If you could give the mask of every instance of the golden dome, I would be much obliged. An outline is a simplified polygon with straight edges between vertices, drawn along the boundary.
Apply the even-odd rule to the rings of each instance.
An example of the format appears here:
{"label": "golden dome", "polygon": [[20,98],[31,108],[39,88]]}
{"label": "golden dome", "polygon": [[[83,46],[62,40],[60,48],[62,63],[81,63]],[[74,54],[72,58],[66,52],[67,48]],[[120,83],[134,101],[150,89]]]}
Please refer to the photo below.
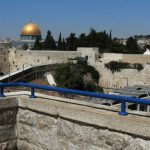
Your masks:
{"label": "golden dome", "polygon": [[23,29],[22,27],[21,35],[26,36],[30,36],[31,34],[31,36],[35,35],[36,36],[40,36],[41,34],[40,28],[39,28],[37,24],[33,23],[29,23],[25,25],[24,25]]}

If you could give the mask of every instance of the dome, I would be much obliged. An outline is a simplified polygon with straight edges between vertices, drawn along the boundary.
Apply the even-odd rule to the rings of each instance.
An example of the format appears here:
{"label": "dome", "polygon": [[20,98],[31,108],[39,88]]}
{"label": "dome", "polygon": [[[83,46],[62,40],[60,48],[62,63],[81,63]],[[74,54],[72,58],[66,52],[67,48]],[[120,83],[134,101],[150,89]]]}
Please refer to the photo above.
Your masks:
{"label": "dome", "polygon": [[41,34],[40,28],[39,28],[37,24],[33,23],[29,23],[27,24],[23,27],[21,32],[21,36],[40,36]]}

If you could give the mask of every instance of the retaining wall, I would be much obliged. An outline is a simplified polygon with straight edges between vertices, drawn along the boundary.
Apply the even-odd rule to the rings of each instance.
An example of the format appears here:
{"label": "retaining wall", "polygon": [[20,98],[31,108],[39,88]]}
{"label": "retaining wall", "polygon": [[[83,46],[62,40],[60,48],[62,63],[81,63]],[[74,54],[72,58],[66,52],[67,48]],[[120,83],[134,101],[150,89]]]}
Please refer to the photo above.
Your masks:
{"label": "retaining wall", "polygon": [[130,112],[128,116],[118,116],[118,109],[106,106],[92,104],[75,100],[54,97],[50,97],[42,95],[40,95],[40,98],[34,99],[30,99],[26,96],[18,96],[15,98],[10,97],[1,99],[0,104],[0,109],[1,113],[0,118],[1,121],[0,126],[0,149],[13,149],[17,148],[23,150],[80,150],[146,150],[150,150],[150,122],[149,113],[145,114]]}

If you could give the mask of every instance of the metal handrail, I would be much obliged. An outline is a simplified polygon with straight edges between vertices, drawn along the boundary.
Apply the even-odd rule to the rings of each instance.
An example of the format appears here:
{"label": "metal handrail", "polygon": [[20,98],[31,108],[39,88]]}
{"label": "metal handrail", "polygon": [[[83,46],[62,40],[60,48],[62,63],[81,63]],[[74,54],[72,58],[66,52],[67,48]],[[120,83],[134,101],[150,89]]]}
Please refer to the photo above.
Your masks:
{"label": "metal handrail", "polygon": [[141,104],[150,105],[150,100],[141,99],[137,98],[133,98],[125,96],[121,96],[115,95],[107,94],[92,92],[76,90],[71,89],[61,88],[50,86],[46,86],[29,83],[17,82],[15,83],[0,83],[0,97],[5,97],[4,92],[4,88],[9,87],[21,86],[22,87],[27,87],[31,88],[31,93],[30,98],[36,98],[35,93],[35,89],[38,89],[50,91],[54,91],[62,93],[71,94],[86,96],[88,96],[98,98],[102,98],[104,99],[117,101],[121,102],[121,109],[119,113],[119,115],[127,115],[128,113],[126,111],[126,102],[134,103],[139,104]]}

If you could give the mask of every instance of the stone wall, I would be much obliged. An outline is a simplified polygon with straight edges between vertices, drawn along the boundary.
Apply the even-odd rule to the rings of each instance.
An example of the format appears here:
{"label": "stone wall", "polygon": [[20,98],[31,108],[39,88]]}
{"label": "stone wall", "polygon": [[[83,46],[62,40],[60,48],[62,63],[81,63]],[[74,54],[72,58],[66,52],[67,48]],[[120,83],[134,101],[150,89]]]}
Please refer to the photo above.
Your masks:
{"label": "stone wall", "polygon": [[7,49],[12,47],[12,44],[8,42],[0,42],[0,49]]}
{"label": "stone wall", "polygon": [[[99,60],[92,63],[91,65],[95,67],[100,74],[100,86],[104,87],[105,90],[106,88],[105,92],[109,92],[114,88],[121,88],[126,86],[141,85],[149,85],[150,81],[150,56],[146,55],[140,55],[130,54],[132,55],[126,54],[121,54],[107,53],[103,53],[105,54],[100,54],[100,58]],[[119,72],[116,72],[112,73],[111,70],[107,69],[105,66],[106,62],[107,63],[111,61],[126,62],[134,64],[135,63],[139,63],[143,65],[144,69],[143,68],[140,72],[136,69],[123,69]]]}
{"label": "stone wall", "polygon": [[6,49],[0,49],[0,72],[7,73],[9,72],[9,66],[10,66],[8,57],[9,53]]}
{"label": "stone wall", "polygon": [[123,62],[136,63],[143,63],[141,64],[145,63],[143,64],[147,63],[150,63],[150,55],[140,55],[136,54],[138,55],[134,54],[129,54],[131,55],[127,54],[124,54],[123,57],[123,61],[122,59]]}
{"label": "stone wall", "polygon": [[[150,56],[148,55],[124,54],[108,53],[100,54],[98,53],[98,49],[82,48],[78,48],[78,50],[81,54],[81,56],[85,57],[86,55],[90,58],[88,63],[96,68],[97,70],[100,74],[100,82],[99,84],[106,89],[105,92],[109,92],[114,88],[121,88],[126,86],[141,85],[149,85],[150,81],[150,60]],[[139,63],[143,65],[144,69],[140,71],[139,71],[135,69],[123,69],[119,72],[115,72],[113,73],[108,69],[105,66],[106,62],[107,63],[111,61],[125,62],[132,63]]]}
{"label": "stone wall", "polygon": [[11,49],[9,52],[9,61],[11,65],[10,66],[10,70],[13,71],[18,69],[22,69],[23,67],[27,67],[36,65],[52,63],[64,63],[69,62],[74,60],[71,59],[75,59],[77,57],[83,57],[88,56],[88,63],[91,64],[92,64],[98,60],[98,55],[99,57],[98,50],[99,52],[98,48],[78,48],[77,51],[54,51],[56,50],[51,51],[47,51],[41,50],[43,51],[29,50],[31,51],[23,50],[16,50]]}
{"label": "stone wall", "polygon": [[47,116],[40,114],[36,114],[35,112],[24,110],[19,110],[19,126],[18,139],[19,137],[18,144],[18,148],[20,149],[22,148],[30,150],[30,149],[35,150],[70,150],[126,150],[134,150],[132,149],[141,150],[149,150],[150,148],[150,141],[145,141],[141,139],[137,138],[133,138],[132,136],[112,131],[108,129],[102,129],[102,128],[87,124],[82,122],[78,122],[71,120],[70,120],[63,118]]}
{"label": "stone wall", "polygon": [[[139,117],[137,112],[135,115],[134,112],[129,112],[129,115],[124,117],[118,115],[116,108],[105,106],[92,104],[75,100],[65,99],[60,98],[56,97],[48,97],[40,94],[40,98],[34,99],[30,99],[26,96],[20,96],[17,98],[4,98],[3,101],[0,101],[0,111],[3,112],[0,116],[1,122],[0,142],[0,146],[1,150],[11,149],[15,148],[16,144],[19,150],[136,150],[150,150],[150,126],[149,128],[150,121],[149,114],[148,112],[147,117],[141,112]],[[8,129],[10,123],[12,130]],[[8,110],[9,107],[12,110]]]}
{"label": "stone wall", "polygon": [[17,126],[17,120],[16,122],[17,116],[17,114],[18,110],[16,106],[17,106],[16,99],[12,98],[8,99],[6,100],[8,101],[1,101],[0,104],[0,150],[16,150],[17,146],[17,134],[16,130]]}
{"label": "stone wall", "polygon": [[98,48],[78,48],[77,51],[54,51],[56,50],[51,51],[47,51],[41,50],[43,51],[29,50],[31,51],[23,50],[15,50],[15,49],[10,50],[9,55],[9,61],[11,65],[10,67],[11,71],[19,69],[22,69],[23,67],[27,67],[36,65],[52,63],[64,63],[69,62],[77,57],[83,57],[88,56],[88,64],[92,64],[98,60],[99,52]]}
{"label": "stone wall", "polygon": [[[77,51],[32,51],[18,50],[12,49],[8,51],[0,51],[0,66],[2,69],[4,73],[8,73],[10,69],[10,71],[14,71],[28,67],[37,65],[46,64],[64,63],[69,62],[74,60],[71,60],[77,57],[84,57],[88,56],[88,64],[94,66],[99,72],[101,76],[100,81],[100,85],[106,88],[120,88],[129,85],[133,85],[137,84],[142,85],[148,85],[150,82],[150,76],[149,78],[150,71],[149,67],[150,61],[150,56],[142,55],[137,55],[119,54],[109,53],[99,54],[99,49],[97,48],[87,48],[81,47],[83,48],[78,48]],[[144,68],[144,69],[140,71],[140,72],[134,69],[125,69],[120,72],[117,72],[113,73],[105,67],[105,63],[109,62],[112,61],[116,61],[134,63],[139,63],[143,64]]]}
{"label": "stone wall", "polygon": [[106,62],[114,61],[118,61],[132,63],[143,63],[141,64],[145,63],[143,64],[148,63],[150,63],[150,55],[133,54],[121,54],[117,53],[119,54],[115,53],[105,53],[101,54],[101,57],[99,61]]}
{"label": "stone wall", "polygon": [[104,53],[99,55],[102,57],[99,59],[99,61],[106,62],[106,63],[112,61],[121,61],[123,58],[123,54],[109,53]]}
{"label": "stone wall", "polygon": [[[126,86],[141,85],[149,85],[150,81],[150,65],[148,64],[143,64],[144,69],[143,69],[140,71],[139,71],[136,69],[123,69],[119,72],[116,72],[112,73],[111,70],[110,70],[105,67],[105,63],[98,63],[100,62],[96,63],[95,62],[94,67],[99,71],[100,75],[100,82],[99,84],[107,89],[112,88],[122,88]],[[108,91],[109,93],[109,90]]]}
{"label": "stone wall", "polygon": [[70,58],[73,59],[79,56],[79,54],[75,51],[38,51],[32,50],[28,51],[24,50],[11,50],[9,54],[9,59],[11,66],[11,70],[15,70],[20,69],[24,67],[34,66],[37,65],[43,64],[60,63],[64,63],[68,62]]}
{"label": "stone wall", "polygon": [[86,57],[87,55],[88,59],[88,64],[91,65],[97,61],[98,61],[99,57],[99,49],[95,47],[96,48],[92,47],[94,48],[81,47],[83,48],[77,48],[77,52],[80,53],[78,54],[82,56],[80,57]]}

